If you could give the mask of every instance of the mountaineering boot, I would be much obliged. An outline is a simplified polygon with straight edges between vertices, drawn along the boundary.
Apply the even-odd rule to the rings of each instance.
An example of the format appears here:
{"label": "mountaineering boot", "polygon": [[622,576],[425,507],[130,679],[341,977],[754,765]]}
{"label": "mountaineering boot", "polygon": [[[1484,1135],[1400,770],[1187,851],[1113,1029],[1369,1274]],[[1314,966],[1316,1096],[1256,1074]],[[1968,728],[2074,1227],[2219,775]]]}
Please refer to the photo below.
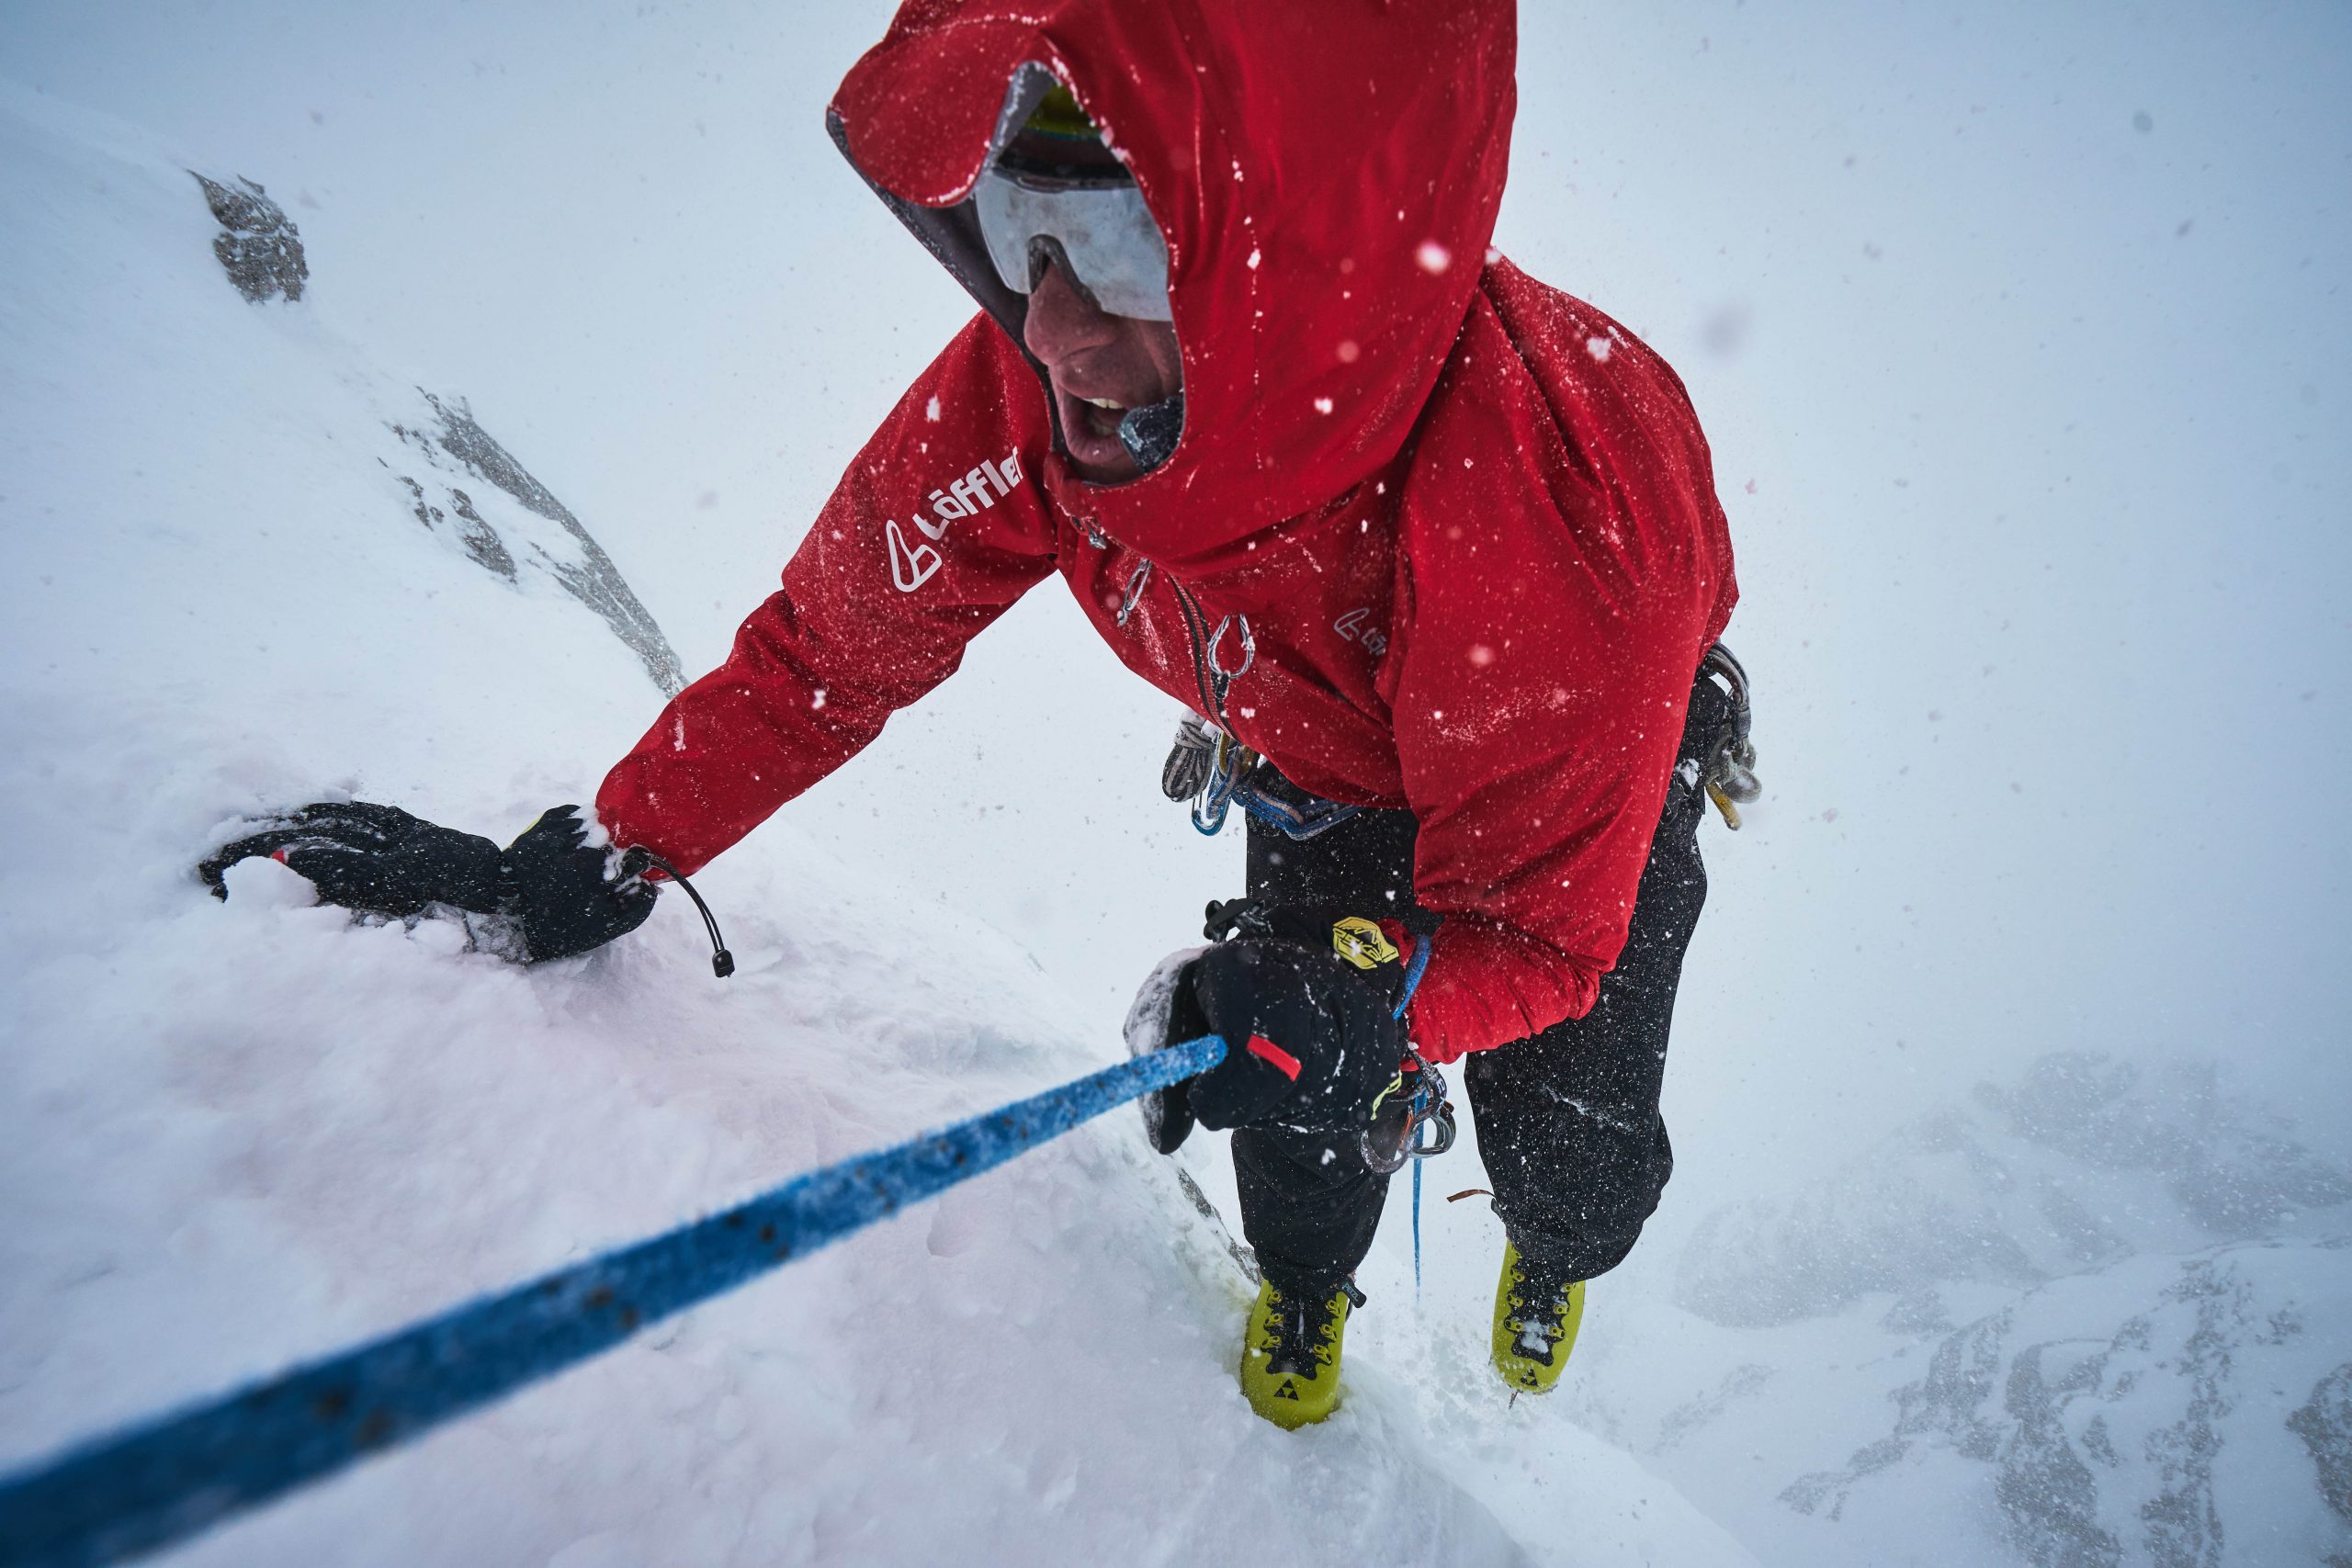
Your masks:
{"label": "mountaineering boot", "polygon": [[1270,1281],[1261,1282],[1248,1322],[1240,1375],[1243,1391],[1255,1413],[1287,1430],[1325,1419],[1337,1404],[1342,1335],[1351,1303],[1346,1286],[1336,1289],[1326,1299],[1285,1295]]}
{"label": "mountaineering boot", "polygon": [[1492,1358],[1498,1373],[1519,1391],[1546,1393],[1556,1384],[1576,1342],[1584,1303],[1585,1281],[1559,1280],[1527,1267],[1514,1244],[1507,1242],[1495,1303],[1492,1334]]}

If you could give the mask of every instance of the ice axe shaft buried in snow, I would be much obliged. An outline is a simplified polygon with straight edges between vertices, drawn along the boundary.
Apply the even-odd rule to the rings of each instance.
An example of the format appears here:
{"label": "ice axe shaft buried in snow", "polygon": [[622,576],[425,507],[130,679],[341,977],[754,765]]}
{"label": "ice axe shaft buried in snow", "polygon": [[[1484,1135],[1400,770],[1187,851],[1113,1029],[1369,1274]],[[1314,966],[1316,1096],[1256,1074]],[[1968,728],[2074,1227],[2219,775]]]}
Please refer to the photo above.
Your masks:
{"label": "ice axe shaft buried in snow", "polygon": [[899,1145],[808,1173],[737,1206],[470,1303],[375,1340],[75,1448],[0,1479],[0,1568],[111,1563],[166,1547],[616,1346],[648,1325],[735,1287],[987,1170],[1113,1108],[1216,1066],[1227,1051],[1222,1038],[1205,1034]]}

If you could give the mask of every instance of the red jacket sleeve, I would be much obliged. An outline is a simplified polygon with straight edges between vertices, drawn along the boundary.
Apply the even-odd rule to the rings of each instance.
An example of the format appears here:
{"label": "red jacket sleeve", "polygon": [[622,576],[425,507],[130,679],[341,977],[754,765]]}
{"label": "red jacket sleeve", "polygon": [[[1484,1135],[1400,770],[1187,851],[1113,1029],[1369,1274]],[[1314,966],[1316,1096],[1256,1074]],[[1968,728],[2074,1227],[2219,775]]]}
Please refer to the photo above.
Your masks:
{"label": "red jacket sleeve", "polygon": [[[1621,950],[1672,773],[1698,664],[1727,617],[1734,594],[1728,540],[1705,446],[1679,380],[1627,334],[1612,356],[1583,353],[1588,338],[1614,327],[1597,312],[1566,323],[1512,321],[1509,339],[1494,309],[1479,300],[1457,352],[1457,364],[1485,363],[1441,397],[1418,446],[1403,508],[1392,715],[1406,794],[1420,822],[1415,873],[1419,902],[1445,916],[1410,1019],[1417,1046],[1434,1062],[1518,1041],[1589,1010]],[[1529,356],[1528,369],[1498,375],[1492,367],[1523,363],[1512,340],[1566,334],[1576,348],[1563,373]]]}
{"label": "red jacket sleeve", "polygon": [[599,818],[618,843],[649,847],[690,874],[873,740],[891,713],[912,703],[957,669],[965,645],[1053,567],[1053,526],[1036,471],[1050,435],[1035,374],[994,321],[982,315],[969,323],[917,380],[853,462],[783,573],[782,587],[743,622],[726,662],[683,691],[605,779],[595,799]]}

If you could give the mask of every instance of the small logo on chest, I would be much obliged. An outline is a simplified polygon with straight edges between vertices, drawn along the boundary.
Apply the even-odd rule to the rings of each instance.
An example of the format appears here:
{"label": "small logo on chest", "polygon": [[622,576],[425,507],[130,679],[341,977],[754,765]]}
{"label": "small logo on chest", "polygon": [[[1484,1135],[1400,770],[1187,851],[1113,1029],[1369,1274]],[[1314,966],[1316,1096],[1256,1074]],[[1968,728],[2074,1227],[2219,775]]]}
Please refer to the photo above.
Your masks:
{"label": "small logo on chest", "polygon": [[1388,645],[1386,635],[1370,622],[1371,613],[1370,607],[1361,607],[1349,611],[1333,623],[1333,629],[1341,638],[1358,643],[1376,660],[1384,655]]}

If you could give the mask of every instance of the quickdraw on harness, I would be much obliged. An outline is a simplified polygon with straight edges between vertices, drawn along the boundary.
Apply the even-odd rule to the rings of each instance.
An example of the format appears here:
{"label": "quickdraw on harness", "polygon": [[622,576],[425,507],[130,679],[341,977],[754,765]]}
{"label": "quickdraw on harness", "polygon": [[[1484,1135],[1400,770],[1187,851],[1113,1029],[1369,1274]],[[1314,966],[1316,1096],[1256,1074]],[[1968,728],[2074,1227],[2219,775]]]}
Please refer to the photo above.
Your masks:
{"label": "quickdraw on harness", "polygon": [[1289,784],[1251,749],[1197,715],[1188,713],[1182,719],[1163,770],[1162,791],[1171,801],[1190,802],[1193,824],[1203,835],[1215,836],[1226,824],[1231,807],[1238,803],[1250,817],[1296,840],[1306,840],[1356,816],[1362,807],[1314,796]]}
{"label": "quickdraw on harness", "polygon": [[1760,795],[1760,784],[1753,770],[1758,757],[1750,735],[1752,716],[1748,679],[1742,664],[1720,641],[1711,648],[1700,666],[1701,678],[1720,678],[1728,697],[1727,712],[1705,752],[1705,761],[1686,760],[1678,770],[1685,788],[1702,787],[1732,831],[1741,829],[1742,819],[1735,803],[1751,803]]}

